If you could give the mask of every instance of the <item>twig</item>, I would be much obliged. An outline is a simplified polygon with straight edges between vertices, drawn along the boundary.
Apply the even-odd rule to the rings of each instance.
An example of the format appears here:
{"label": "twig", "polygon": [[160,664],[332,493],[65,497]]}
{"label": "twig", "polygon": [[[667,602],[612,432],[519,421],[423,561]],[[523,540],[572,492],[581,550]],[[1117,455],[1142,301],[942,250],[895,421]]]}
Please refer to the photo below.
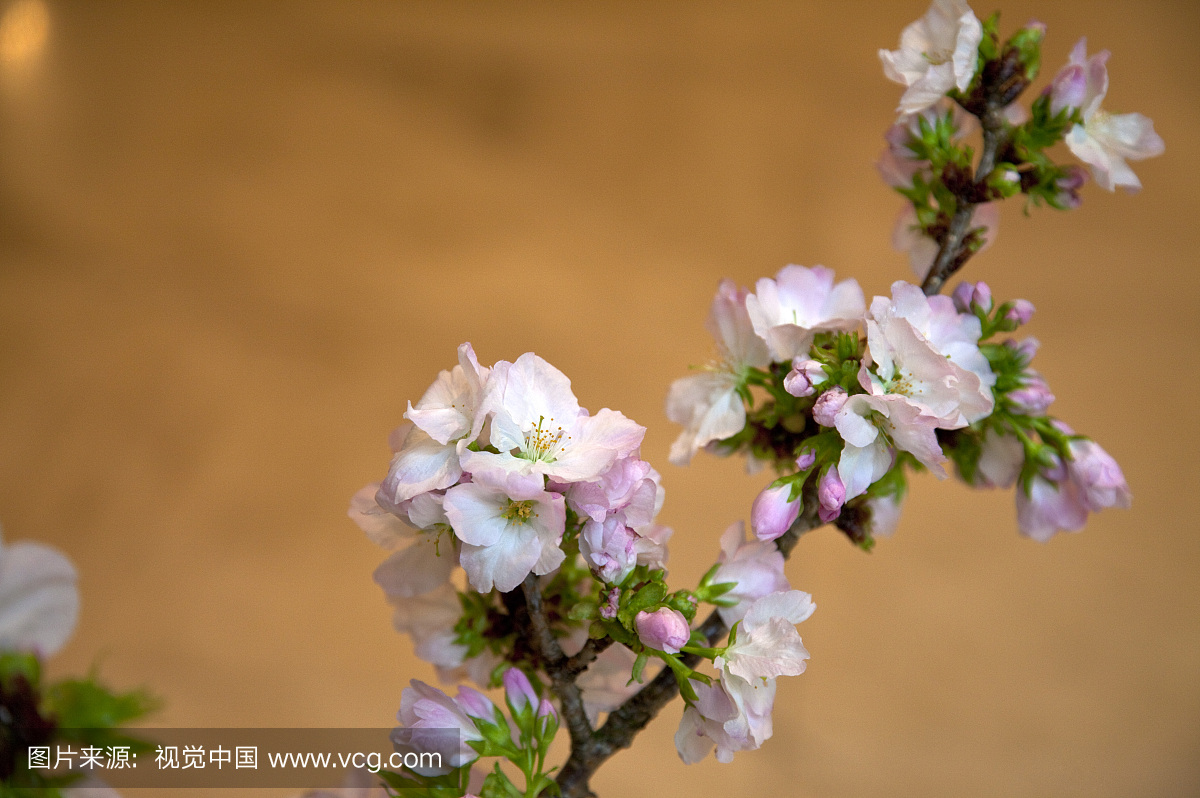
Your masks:
{"label": "twig", "polygon": [[[608,715],[606,722],[581,745],[577,745],[573,737],[570,756],[557,777],[557,782],[564,798],[590,798],[594,795],[590,790],[588,783],[592,774],[619,749],[629,747],[633,739],[680,691],[672,669],[666,668],[634,695]],[[821,525],[816,516],[817,504],[816,500],[805,500],[806,510],[776,543],[786,559],[801,535]],[[698,628],[713,647],[726,636],[729,630],[717,611],[713,611]],[[700,657],[691,653],[682,657],[682,662],[690,668],[698,664]]]}
{"label": "twig", "polygon": [[973,178],[965,181],[966,185],[955,188],[956,210],[941,241],[938,253],[922,285],[925,295],[938,294],[945,282],[966,263],[973,253],[967,245],[971,219],[977,206],[988,194],[987,179],[996,166],[998,156],[1008,142],[1009,129],[1003,111],[1030,83],[1016,49],[1009,48],[997,59],[988,63],[980,77],[980,83],[971,95],[959,100],[962,107],[979,118],[983,134],[983,149]]}

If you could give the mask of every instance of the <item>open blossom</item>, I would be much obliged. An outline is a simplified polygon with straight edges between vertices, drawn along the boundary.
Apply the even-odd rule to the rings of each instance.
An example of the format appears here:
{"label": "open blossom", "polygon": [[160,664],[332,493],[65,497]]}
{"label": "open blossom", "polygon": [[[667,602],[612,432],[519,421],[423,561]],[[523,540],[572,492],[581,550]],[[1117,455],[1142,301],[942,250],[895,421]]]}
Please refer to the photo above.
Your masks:
{"label": "open blossom", "polygon": [[473,588],[485,593],[495,588],[503,593],[512,590],[532,572],[539,575],[549,573],[561,564],[566,556],[558,545],[565,530],[565,506],[562,494],[546,491],[541,475],[531,474],[484,472],[476,475],[475,481],[458,485],[447,491],[444,502],[446,516],[455,534],[462,542],[460,561]]}
{"label": "open blossom", "polygon": [[876,368],[873,373],[864,371],[860,376],[870,379],[862,385],[875,395],[897,395],[906,397],[926,414],[937,418],[939,428],[952,429],[962,427],[991,413],[995,402],[990,388],[996,381],[989,364],[977,346],[982,326],[974,315],[957,313],[949,296],[926,297],[918,286],[899,281],[892,285],[893,298],[874,297],[867,323],[868,349]]}
{"label": "open blossom", "polygon": [[879,54],[887,78],[908,87],[897,110],[905,114],[918,112],[935,104],[951,89],[966,90],[976,73],[978,48],[982,38],[982,26],[964,0],[935,0],[926,14],[906,27],[901,35],[900,49],[894,51],[880,50]]}
{"label": "open blossom", "polygon": [[31,652],[44,657],[52,655],[62,648],[73,632],[78,615],[79,601],[76,572],[69,560],[58,550],[40,543],[24,541],[6,545],[0,539],[0,652],[9,651]]}
{"label": "open blossom", "polygon": [[718,560],[720,564],[712,579],[712,584],[735,583],[735,587],[722,597],[734,601],[734,606],[718,606],[718,611],[726,624],[730,625],[743,619],[751,603],[763,596],[790,589],[784,571],[784,559],[774,543],[755,539],[747,540],[743,522],[739,521],[731,525],[723,534],[720,540],[722,550]]}
{"label": "open blossom", "polygon": [[492,413],[489,441],[499,452],[462,450],[462,467],[474,475],[486,471],[541,475],[563,482],[587,481],[599,477],[617,460],[634,452],[640,445],[645,429],[618,412],[605,408],[592,417],[581,409],[565,374],[535,354],[527,352],[511,364],[501,360],[493,367],[482,404],[487,411]]}
{"label": "open blossom", "polygon": [[1128,508],[1131,504],[1131,494],[1120,467],[1108,453],[1092,440],[1072,440],[1068,446],[1073,459],[1066,463],[1059,462],[1032,480],[1028,494],[1019,488],[1015,494],[1019,527],[1022,534],[1045,543],[1058,531],[1079,531],[1085,525],[1088,513],[1111,507]]}
{"label": "open blossom", "polygon": [[461,440],[469,442],[477,438],[483,425],[484,414],[478,412],[489,370],[480,366],[470,343],[464,343],[458,348],[459,364],[449,371],[442,371],[415,407],[410,402],[405,417],[442,445]]}
{"label": "open blossom", "polygon": [[724,280],[720,285],[711,307],[707,325],[717,344],[718,359],[702,372],[678,379],[671,385],[666,402],[666,414],[670,420],[683,426],[684,430],[671,447],[670,460],[675,465],[686,465],[694,454],[709,443],[727,438],[742,430],[746,421],[744,403],[738,391],[747,369],[768,367],[770,359],[765,342],[757,336],[746,311],[746,293],[729,280]]}
{"label": "open blossom", "polygon": [[746,297],[745,305],[756,334],[767,342],[773,357],[780,362],[807,355],[816,332],[830,330],[850,330],[860,326],[865,309],[865,302],[861,288],[853,278],[834,284],[834,272],[822,266],[807,267],[787,265],[777,274],[775,279],[763,278],[756,283],[756,292]]}
{"label": "open blossom", "polygon": [[809,595],[800,591],[782,591],[759,599],[753,603],[739,627],[737,639],[713,664],[720,670],[720,680],[712,685],[695,684],[698,701],[685,709],[675,740],[681,759],[688,764],[700,761],[715,747],[718,761],[728,763],[736,751],[756,749],[773,734],[772,714],[777,676],[802,674],[808,655],[794,626],[811,615],[815,607]]}
{"label": "open blossom", "polygon": [[394,553],[378,567],[374,575],[375,580],[390,597],[411,597],[432,591],[449,580],[451,572],[458,561],[455,540],[442,506],[443,496],[435,492],[423,493],[402,504],[404,518],[381,508],[376,500],[378,485],[368,485],[353,496],[348,514],[376,544],[392,549],[408,544]]}
{"label": "open blossom", "polygon": [[1153,128],[1153,121],[1139,113],[1113,114],[1099,108],[1108,90],[1107,60],[1110,53],[1106,50],[1087,58],[1085,37],[1077,43],[1070,54],[1068,63],[1056,76],[1050,88],[1051,111],[1056,113],[1063,108],[1079,108],[1084,123],[1075,125],[1066,133],[1065,142],[1073,154],[1088,165],[1097,184],[1110,191],[1120,186],[1136,191],[1142,185],[1126,162],[1160,155],[1165,149],[1163,141]]}
{"label": "open blossom", "polygon": [[938,420],[923,413],[921,408],[903,396],[888,394],[883,395],[857,394],[849,398],[835,418],[835,426],[845,443],[837,468],[844,491],[844,501],[863,494],[869,486],[884,476],[894,463],[895,453],[892,447],[912,454],[941,479],[946,475],[943,465],[946,459],[937,441],[935,430]]}

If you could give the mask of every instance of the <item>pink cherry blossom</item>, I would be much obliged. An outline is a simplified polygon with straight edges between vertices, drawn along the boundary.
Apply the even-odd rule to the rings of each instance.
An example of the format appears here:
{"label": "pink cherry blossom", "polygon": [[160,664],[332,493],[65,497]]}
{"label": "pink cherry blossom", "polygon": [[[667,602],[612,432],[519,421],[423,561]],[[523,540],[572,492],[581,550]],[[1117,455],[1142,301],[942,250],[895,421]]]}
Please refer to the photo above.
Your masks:
{"label": "pink cherry blossom", "polygon": [[542,477],[534,474],[484,472],[476,476],[476,481],[456,486],[447,491],[444,501],[446,515],[456,535],[462,542],[460,561],[473,588],[485,593],[495,588],[503,593],[512,590],[530,573],[545,574],[558,567],[566,556],[558,545],[565,528],[565,505],[562,495],[544,490]]}
{"label": "pink cherry blossom", "polygon": [[723,534],[720,541],[722,550],[718,560],[720,564],[712,579],[712,584],[735,583],[735,587],[722,597],[735,601],[734,606],[718,606],[718,611],[726,624],[730,625],[743,619],[751,603],[762,596],[790,589],[784,573],[784,558],[772,541],[747,540],[743,522],[739,521],[731,525]]}
{"label": "pink cherry blossom", "polygon": [[880,50],[879,55],[888,78],[907,87],[897,110],[905,114],[918,112],[935,104],[951,89],[966,90],[975,74],[977,65],[977,51],[982,38],[982,26],[964,0],[935,0],[926,14],[906,27],[901,35],[900,49],[894,51]]}
{"label": "pink cherry blossom", "polygon": [[1153,121],[1139,113],[1113,114],[1100,108],[1108,88],[1107,60],[1111,54],[1106,50],[1087,58],[1085,37],[1077,43],[1070,54],[1068,63],[1056,76],[1050,89],[1051,111],[1071,107],[1080,109],[1083,122],[1072,127],[1065,137],[1066,144],[1073,154],[1091,167],[1091,172],[1098,185],[1112,192],[1118,185],[1134,192],[1141,187],[1140,181],[1126,162],[1161,155],[1165,148],[1163,141],[1153,128]]}
{"label": "pink cherry blossom", "polygon": [[852,330],[861,324],[866,302],[857,281],[851,278],[834,285],[834,272],[822,266],[806,267],[790,265],[783,268],[774,279],[762,278],[756,283],[756,292],[746,297],[746,309],[756,333],[767,342],[773,357],[780,362],[807,355],[816,332],[827,330]]}
{"label": "pink cherry blossom", "polygon": [[746,292],[726,279],[719,286],[711,307],[707,325],[716,342],[718,352],[716,361],[699,373],[676,380],[670,387],[666,404],[666,414],[670,420],[685,427],[671,448],[670,461],[676,465],[687,465],[694,454],[708,444],[734,435],[745,426],[745,407],[737,388],[743,383],[746,370],[752,368],[765,368],[771,360],[765,342],[757,336],[746,310]]}
{"label": "pink cherry blossom", "polygon": [[560,482],[588,481],[597,478],[618,460],[636,451],[646,430],[617,411],[603,409],[593,416],[581,409],[565,374],[535,354],[526,353],[510,364],[501,360],[493,368],[481,406],[488,412],[492,412],[489,441],[498,452],[462,450],[462,468],[474,475],[487,471],[521,474],[544,475]]}

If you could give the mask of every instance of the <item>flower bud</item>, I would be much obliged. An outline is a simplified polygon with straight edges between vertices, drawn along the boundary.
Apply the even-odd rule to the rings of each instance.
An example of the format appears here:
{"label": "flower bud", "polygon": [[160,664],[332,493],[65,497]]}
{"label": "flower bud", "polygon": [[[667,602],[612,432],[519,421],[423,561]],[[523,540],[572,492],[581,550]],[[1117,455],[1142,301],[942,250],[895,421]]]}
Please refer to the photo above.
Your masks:
{"label": "flower bud", "polygon": [[961,313],[973,313],[975,307],[979,307],[984,313],[990,312],[993,305],[992,295],[989,287],[983,280],[976,283],[963,282],[957,287],[952,296],[956,309]]}
{"label": "flower bud", "polygon": [[796,468],[800,471],[805,471],[810,469],[815,464],[816,458],[814,450],[810,448],[805,448],[798,456],[795,462]]}
{"label": "flower bud", "polygon": [[845,488],[836,467],[830,467],[822,477],[818,487],[818,498],[821,505],[818,514],[822,522],[828,523],[837,518],[845,501]]}
{"label": "flower bud", "polygon": [[1064,168],[1062,174],[1055,181],[1055,186],[1058,190],[1051,203],[1061,209],[1072,210],[1081,206],[1082,200],[1079,191],[1087,180],[1087,173],[1080,167],[1073,165]]}
{"label": "flower bud", "polygon": [[1011,339],[1005,340],[1004,345],[1016,351],[1022,355],[1026,364],[1031,361],[1040,347],[1040,341],[1034,337],[1030,336],[1018,341]]}
{"label": "flower bud", "polygon": [[1068,464],[1068,472],[1081,489],[1083,503],[1091,512],[1097,512],[1105,508],[1114,506],[1128,509],[1131,504],[1131,494],[1121,469],[1113,457],[1092,440],[1073,440],[1068,447],[1074,459]]}
{"label": "flower bud", "polygon": [[536,717],[540,719],[545,718],[552,718],[556,724],[558,721],[558,716],[556,711],[553,706],[547,698],[542,698],[537,710]]}
{"label": "flower bud", "polygon": [[601,605],[599,611],[600,617],[610,620],[616,617],[618,610],[618,604],[620,596],[620,589],[615,587],[608,593],[605,604]]}
{"label": "flower bud", "polygon": [[1006,314],[1005,318],[1016,323],[1018,326],[1029,323],[1035,310],[1034,305],[1029,301],[1022,299],[1018,299],[1013,301],[1011,309]]}
{"label": "flower bud", "polygon": [[667,607],[662,607],[652,613],[640,611],[635,618],[635,624],[640,641],[649,648],[672,654],[677,653],[687,644],[690,636],[690,628],[685,617],[677,611]]}
{"label": "flower bud", "polygon": [[845,404],[848,398],[846,391],[839,387],[834,387],[821,394],[815,403],[812,412],[814,420],[820,425],[826,427],[833,427],[835,418],[837,414]]}
{"label": "flower bud", "polygon": [[784,388],[790,394],[800,398],[811,396],[815,391],[816,386],[826,381],[827,377],[821,364],[814,360],[797,358],[793,362],[792,369],[784,379]]}
{"label": "flower bud", "polygon": [[530,681],[523,671],[516,667],[512,667],[505,671],[502,679],[506,694],[506,698],[515,713],[520,713],[539,704],[539,698],[534,690]]}
{"label": "flower bud", "polygon": [[1055,399],[1044,379],[1037,372],[1029,371],[1022,374],[1022,387],[1010,392],[1007,396],[1018,412],[1031,416],[1043,416]]}
{"label": "flower bud", "polygon": [[788,484],[778,487],[767,487],[756,498],[752,506],[751,517],[751,526],[757,538],[763,541],[775,540],[783,535],[797,518],[801,509],[801,500],[790,501],[792,486]]}

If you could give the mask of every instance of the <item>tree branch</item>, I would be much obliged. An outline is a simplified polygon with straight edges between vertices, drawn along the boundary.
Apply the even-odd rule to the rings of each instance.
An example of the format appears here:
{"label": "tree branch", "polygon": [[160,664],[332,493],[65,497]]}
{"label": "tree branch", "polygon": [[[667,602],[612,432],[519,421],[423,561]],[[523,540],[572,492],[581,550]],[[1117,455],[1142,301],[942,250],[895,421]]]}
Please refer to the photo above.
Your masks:
{"label": "tree branch", "polygon": [[529,623],[530,639],[534,652],[540,661],[543,669],[551,680],[551,689],[559,697],[573,749],[586,744],[593,737],[593,730],[585,712],[580,691],[574,680],[579,672],[569,670],[568,661],[550,627],[543,610],[541,590],[538,577],[531,573],[522,584]]}
{"label": "tree branch", "polygon": [[973,254],[968,245],[971,219],[978,204],[988,196],[987,180],[996,166],[999,154],[1008,142],[1009,128],[1003,111],[1030,83],[1016,49],[1009,48],[997,59],[985,65],[979,84],[972,94],[959,100],[963,108],[978,117],[983,131],[983,149],[973,178],[965,181],[966,185],[953,187],[957,204],[936,257],[922,285],[925,295],[937,294],[949,278],[962,267]]}
{"label": "tree branch", "polygon": [[[585,740],[583,745],[577,745],[573,737],[571,753],[556,779],[564,798],[589,798],[594,795],[588,785],[591,775],[617,751],[630,746],[633,739],[680,691],[671,668],[664,668],[656,677],[609,715],[605,723]],[[806,510],[776,543],[786,559],[801,535],[821,525],[816,515],[818,504],[815,500],[805,500]],[[729,629],[715,609],[698,628],[712,647],[727,636]],[[687,654],[682,657],[683,663],[693,669],[700,659],[699,655]]]}

